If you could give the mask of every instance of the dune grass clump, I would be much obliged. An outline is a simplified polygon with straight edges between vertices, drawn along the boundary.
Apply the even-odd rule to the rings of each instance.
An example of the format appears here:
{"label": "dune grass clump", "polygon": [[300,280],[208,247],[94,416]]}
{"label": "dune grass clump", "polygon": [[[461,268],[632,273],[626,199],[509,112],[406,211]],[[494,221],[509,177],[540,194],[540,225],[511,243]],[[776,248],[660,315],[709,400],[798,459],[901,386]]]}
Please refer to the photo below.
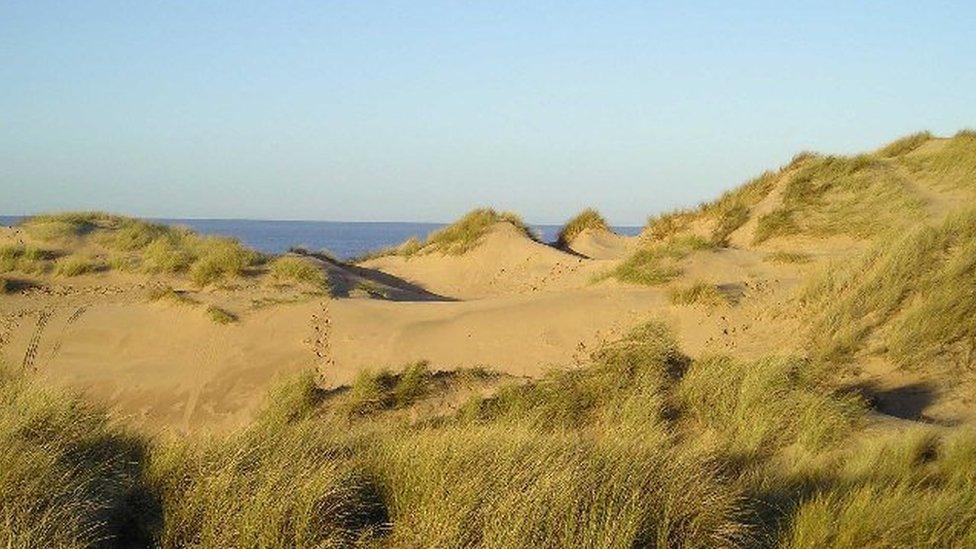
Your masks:
{"label": "dune grass clump", "polygon": [[810,255],[802,252],[781,251],[770,252],[764,255],[763,259],[768,262],[788,264],[803,264],[808,263],[813,260]]}
{"label": "dune grass clump", "polygon": [[151,223],[141,220],[97,212],[70,212],[60,214],[40,215],[27,219],[22,226],[34,238],[66,244],[80,243],[99,246],[110,252],[109,266],[131,271],[140,269],[148,273],[161,274],[188,275],[200,287],[244,275],[246,270],[262,261],[262,255],[243,247],[236,239],[200,236],[188,229]]}
{"label": "dune grass clump", "polygon": [[793,213],[788,209],[779,209],[759,217],[754,234],[753,239],[753,244],[759,244],[772,238],[792,235],[800,232],[800,228],[794,219]]}
{"label": "dune grass clump", "polygon": [[56,275],[67,277],[73,277],[91,273],[98,271],[102,267],[101,263],[86,256],[77,254],[73,254],[58,259],[55,263],[54,271]]}
{"label": "dune grass clump", "polygon": [[41,274],[47,271],[50,265],[49,260],[51,253],[36,247],[22,244],[0,245],[0,272],[8,272],[15,271],[27,274]]}
{"label": "dune grass clump", "polygon": [[782,545],[795,548],[875,546],[879,544],[892,547],[969,547],[976,541],[976,477],[971,466],[976,458],[976,434],[970,430],[944,436],[928,429],[918,429],[867,444],[839,465],[838,480],[800,505],[783,536]]}
{"label": "dune grass clump", "polygon": [[677,210],[654,216],[649,218],[641,234],[645,238],[654,241],[661,241],[676,236],[685,230],[696,214],[690,210]]}
{"label": "dune grass clump", "polygon": [[199,286],[203,286],[243,275],[248,267],[255,265],[260,259],[260,255],[241,246],[239,242],[233,239],[214,237],[200,238],[196,245],[196,259],[190,268],[190,276],[192,281]]}
{"label": "dune grass clump", "polygon": [[320,267],[308,259],[296,256],[287,255],[277,258],[271,262],[268,266],[270,274],[275,280],[282,281],[291,281],[309,284],[319,287],[325,287],[327,284],[326,276]]}
{"label": "dune grass clump", "polygon": [[681,274],[680,262],[693,252],[713,248],[710,242],[698,236],[690,235],[670,238],[662,242],[654,242],[648,243],[609,272],[606,276],[611,276],[624,282],[645,285],[657,285],[665,283],[677,277]]}
{"label": "dune grass clump", "polygon": [[702,305],[713,307],[729,303],[728,298],[720,291],[716,285],[707,283],[702,281],[698,281],[689,286],[678,288],[672,288],[669,292],[669,296],[673,304],[680,305]]}
{"label": "dune grass clump", "polygon": [[225,309],[212,305],[207,307],[206,312],[207,316],[215,323],[224,325],[233,323],[237,321],[238,317]]}
{"label": "dune grass clump", "polygon": [[556,245],[560,247],[568,247],[578,235],[585,230],[593,230],[610,231],[611,229],[604,217],[596,210],[592,208],[587,208],[568,221],[560,230],[557,237]]}
{"label": "dune grass clump", "polygon": [[525,426],[482,425],[463,428],[452,427],[383,439],[374,458],[384,500],[388,506],[393,527],[389,538],[392,545],[452,547],[568,547],[595,546],[616,547],[731,546],[746,536],[743,527],[737,522],[738,502],[736,490],[723,483],[707,459],[675,450],[658,436],[644,441],[568,432],[543,433]]}
{"label": "dune grass clump", "polygon": [[819,387],[815,371],[807,361],[791,358],[770,358],[752,363],[725,357],[708,357],[692,362],[676,390],[682,412],[711,430],[718,431],[734,452],[756,453],[796,443],[813,450],[822,449],[841,440],[854,429],[863,417],[865,406],[858,396],[850,394],[830,394]]}
{"label": "dune grass clump", "polygon": [[754,237],[754,243],[758,244],[775,237],[802,234],[825,236],[844,234],[859,238],[872,238],[892,228],[902,228],[911,224],[915,214],[923,207],[923,201],[891,160],[872,155],[863,154],[851,157],[833,156],[816,157],[804,161],[789,178],[783,190],[782,206],[759,219]]}
{"label": "dune grass clump", "polygon": [[0,543],[5,547],[77,547],[94,546],[107,541],[129,543],[140,541],[137,521],[128,520],[141,496],[140,467],[145,451],[144,445],[135,437],[112,425],[103,411],[72,395],[39,388],[26,377],[0,365],[0,445],[4,450],[0,455]]}
{"label": "dune grass clump", "polygon": [[728,205],[720,210],[717,215],[718,218],[711,234],[711,242],[713,245],[723,247],[728,245],[728,240],[731,234],[747,222],[749,218],[749,208],[743,203],[735,202]]}
{"label": "dune grass clump", "polygon": [[305,421],[288,424],[256,425],[225,440],[203,441],[173,441],[161,445],[154,451],[147,475],[151,486],[159,494],[162,511],[161,526],[156,536],[158,546],[163,548],[200,547],[347,547],[367,542],[385,526],[386,517],[372,484],[345,441],[312,422]]}
{"label": "dune grass clump", "polygon": [[398,375],[385,370],[375,373],[368,370],[360,371],[345,398],[343,405],[347,414],[354,416],[368,415],[379,411],[408,406],[424,395],[432,375],[426,361],[420,361],[409,365]]}
{"label": "dune grass clump", "polygon": [[149,301],[168,301],[182,305],[196,305],[200,303],[191,297],[184,291],[179,291],[170,286],[156,286],[149,291],[148,295]]}
{"label": "dune grass clump", "polygon": [[802,300],[806,307],[810,328],[810,351],[815,355],[831,361],[845,361],[862,349],[871,336],[877,336],[879,344],[873,347],[904,367],[919,367],[942,357],[950,364],[967,365],[976,363],[976,296],[973,282],[976,271],[976,210],[953,214],[937,227],[918,227],[901,236],[893,236],[869,250],[859,260],[827,270],[805,289]]}
{"label": "dune grass clump", "polygon": [[878,150],[877,154],[882,157],[888,158],[901,156],[910,153],[934,137],[930,131],[922,131],[898,139],[890,143]]}
{"label": "dune grass clump", "polygon": [[501,223],[508,223],[515,227],[518,231],[531,239],[535,239],[534,233],[517,214],[509,212],[499,212],[490,208],[481,208],[470,212],[454,223],[432,233],[427,239],[422,249],[424,253],[437,252],[447,255],[461,255],[477,247],[483,237],[494,224]]}

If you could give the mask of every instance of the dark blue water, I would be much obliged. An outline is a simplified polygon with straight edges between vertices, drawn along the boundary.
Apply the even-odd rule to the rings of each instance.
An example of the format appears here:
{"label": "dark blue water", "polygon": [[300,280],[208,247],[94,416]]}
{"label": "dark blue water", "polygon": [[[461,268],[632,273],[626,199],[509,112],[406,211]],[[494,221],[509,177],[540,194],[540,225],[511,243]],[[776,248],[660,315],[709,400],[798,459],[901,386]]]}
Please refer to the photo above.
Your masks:
{"label": "dark blue water", "polygon": [[[278,221],[211,219],[159,219],[154,221],[189,227],[199,233],[234,237],[249,247],[268,253],[281,253],[293,247],[302,247],[312,250],[326,250],[343,260],[397,244],[412,236],[423,239],[431,232],[444,226],[444,224],[399,222],[339,222],[317,221]],[[543,241],[549,242],[555,241],[560,225],[532,225]],[[12,226],[24,219],[19,216],[0,216],[0,224]],[[620,234],[635,235],[640,231],[640,227],[614,227]]]}

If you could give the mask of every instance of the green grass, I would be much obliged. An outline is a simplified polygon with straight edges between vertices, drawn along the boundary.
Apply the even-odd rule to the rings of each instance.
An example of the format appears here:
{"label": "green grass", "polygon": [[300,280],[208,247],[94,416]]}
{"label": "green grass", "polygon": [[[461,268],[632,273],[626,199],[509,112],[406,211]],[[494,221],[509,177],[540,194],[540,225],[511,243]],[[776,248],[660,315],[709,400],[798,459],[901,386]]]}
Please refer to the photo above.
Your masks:
{"label": "green grass", "polygon": [[50,267],[50,261],[51,253],[36,247],[22,244],[0,245],[0,272],[4,273],[15,271],[30,274],[41,274],[47,271]]}
{"label": "green grass", "polygon": [[912,431],[865,445],[850,459],[836,464],[837,481],[800,505],[783,536],[782,545],[795,548],[834,547],[968,547],[976,543],[976,479],[972,466],[976,457],[976,432],[968,431],[945,435],[919,427]]}
{"label": "green grass", "polygon": [[746,223],[749,218],[749,209],[745,204],[736,202],[737,203],[731,203],[721,209],[717,215],[718,218],[711,234],[711,241],[714,246],[728,246],[728,240],[732,233]]}
{"label": "green grass", "polygon": [[89,257],[82,255],[74,254],[57,259],[54,270],[56,276],[73,277],[95,272],[102,268],[103,264]]}
{"label": "green grass", "polygon": [[811,255],[801,252],[793,252],[780,250],[765,254],[763,259],[768,262],[788,264],[804,264],[812,261]]}
{"label": "green grass", "polygon": [[902,156],[911,152],[935,137],[929,131],[923,131],[897,139],[877,151],[879,156],[888,158]]}
{"label": "green grass", "polygon": [[488,208],[481,208],[470,212],[454,223],[450,225],[432,233],[427,239],[420,251],[424,253],[438,252],[447,255],[461,255],[477,247],[480,243],[483,236],[497,223],[509,223],[528,238],[536,239],[531,230],[518,215],[510,212],[501,212]]}
{"label": "green grass", "polygon": [[775,356],[750,362],[715,356],[693,360],[683,355],[665,326],[652,322],[597,350],[587,365],[471,397],[456,408],[430,408],[443,386],[424,363],[413,364],[399,374],[363,374],[348,391],[323,389],[311,370],[275,386],[254,422],[234,432],[210,435],[136,437],[114,428],[103,413],[71,395],[39,391],[23,378],[3,377],[0,387],[0,481],[0,541],[10,546],[90,546],[99,541],[121,546],[282,547],[679,547],[968,546],[974,540],[976,434],[964,430],[928,429],[886,434],[860,430],[866,410],[859,398],[824,386],[822,370],[801,359]]}
{"label": "green grass", "polygon": [[865,348],[884,354],[903,367],[918,368],[936,364],[965,367],[976,363],[976,296],[973,292],[973,282],[976,271],[976,212],[971,210],[952,215],[936,227],[921,226],[903,234],[895,234],[879,243],[858,259],[825,271],[804,290],[803,299],[809,321],[810,354],[832,361],[846,361]]}
{"label": "green grass", "polygon": [[7,547],[77,547],[94,546],[105,539],[125,537],[132,543],[140,540],[137,521],[128,522],[140,500],[140,466],[145,450],[144,444],[136,437],[112,424],[104,411],[72,395],[40,388],[31,380],[0,365],[0,444],[4,449],[0,456],[0,545]]}
{"label": "green grass", "polygon": [[275,280],[282,281],[290,281],[309,284],[319,287],[327,287],[327,280],[325,274],[320,267],[308,259],[301,257],[288,255],[277,258],[268,265],[270,274]]}
{"label": "green grass", "polygon": [[[249,268],[262,262],[264,258],[258,253],[244,247],[235,239],[200,236],[188,229],[151,223],[136,219],[97,212],[69,212],[58,214],[40,215],[25,220],[21,226],[34,238],[71,247],[86,245],[101,247],[110,258],[106,266],[128,271],[142,270],[147,273],[185,275],[201,287],[244,275]],[[0,254],[0,267],[4,261]],[[80,268],[80,260],[75,264]]]}
{"label": "green grass", "polygon": [[195,305],[200,302],[188,296],[185,292],[181,292],[176,290],[170,286],[156,286],[149,291],[148,298],[152,301],[159,301],[164,300],[183,305]]}
{"label": "green grass", "polygon": [[604,217],[596,210],[592,208],[587,208],[568,221],[560,230],[557,237],[556,245],[560,247],[568,247],[578,235],[585,230],[597,230],[610,231],[611,229]]}
{"label": "green grass", "polygon": [[893,161],[872,155],[863,154],[850,157],[832,156],[814,157],[803,161],[784,185],[781,207],[760,218],[754,236],[754,242],[758,244],[772,238],[797,234],[817,236],[847,235],[859,238],[874,238],[891,229],[905,228],[913,224],[922,211],[924,202]]}
{"label": "green grass", "polygon": [[644,285],[657,285],[665,283],[679,276],[682,272],[680,262],[695,251],[711,249],[713,245],[708,241],[698,236],[681,236],[668,239],[662,242],[653,242],[647,243],[605,275],[626,282]]}
{"label": "green grass", "polygon": [[720,292],[716,285],[699,281],[686,287],[672,288],[669,292],[669,296],[673,304],[680,305],[703,305],[712,307],[721,305],[729,302],[728,298]]}
{"label": "green grass", "polygon": [[800,228],[794,219],[794,215],[792,211],[788,209],[779,209],[759,217],[757,223],[753,238],[753,244],[759,244],[772,238],[792,235],[800,232]]}
{"label": "green grass", "polygon": [[234,314],[222,308],[212,305],[207,307],[206,313],[213,322],[219,324],[230,324],[238,321],[238,317]]}

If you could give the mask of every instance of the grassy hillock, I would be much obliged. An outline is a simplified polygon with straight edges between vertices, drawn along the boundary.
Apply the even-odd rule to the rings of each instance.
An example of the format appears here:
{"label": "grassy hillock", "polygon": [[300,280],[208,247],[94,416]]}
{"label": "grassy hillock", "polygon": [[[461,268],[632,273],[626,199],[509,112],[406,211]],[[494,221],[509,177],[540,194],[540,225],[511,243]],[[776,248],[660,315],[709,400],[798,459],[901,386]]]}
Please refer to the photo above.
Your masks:
{"label": "grassy hillock", "polygon": [[397,246],[376,251],[357,258],[353,262],[359,262],[380,257],[391,256],[411,257],[417,255],[436,253],[455,256],[462,255],[478,246],[491,228],[498,223],[509,223],[528,238],[537,240],[535,233],[517,214],[510,212],[499,212],[491,208],[480,208],[471,211],[453,223],[432,233],[423,241],[416,238],[411,238]]}
{"label": "grassy hillock", "polygon": [[125,271],[186,276],[199,287],[241,276],[249,269],[265,261],[260,254],[244,247],[234,239],[202,236],[187,229],[155,224],[132,218],[96,212],[77,212],[34,216],[24,221],[20,226],[38,245],[8,245],[0,250],[0,270],[37,274],[52,273],[58,276],[69,277],[112,269]]}
{"label": "grassy hillock", "polygon": [[611,229],[608,223],[598,211],[592,208],[587,208],[568,221],[560,230],[557,236],[556,246],[563,248],[568,247],[577,236],[585,230],[593,230],[610,231]]}
{"label": "grassy hillock", "polygon": [[955,213],[937,226],[920,226],[906,233],[882,240],[858,260],[833,267],[812,282],[804,293],[804,302],[811,319],[811,353],[831,361],[846,361],[862,350],[884,354],[901,366],[910,368],[937,361],[967,367],[976,366],[976,210]]}

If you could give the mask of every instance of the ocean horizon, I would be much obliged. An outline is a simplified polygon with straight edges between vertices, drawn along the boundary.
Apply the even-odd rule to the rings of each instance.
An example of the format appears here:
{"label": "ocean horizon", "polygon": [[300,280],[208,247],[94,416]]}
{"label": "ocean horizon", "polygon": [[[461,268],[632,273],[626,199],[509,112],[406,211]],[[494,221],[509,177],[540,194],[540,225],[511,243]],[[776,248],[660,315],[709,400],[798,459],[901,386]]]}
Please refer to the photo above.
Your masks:
{"label": "ocean horizon", "polygon": [[[236,238],[244,244],[265,253],[278,254],[299,247],[317,251],[325,250],[340,259],[350,259],[377,250],[396,245],[411,237],[424,238],[430,233],[447,225],[443,223],[413,222],[375,222],[371,221],[351,222],[285,220],[145,218],[149,221],[177,226],[186,226],[202,234]],[[549,224],[529,224],[543,242],[553,243],[562,225]],[[630,236],[638,234],[642,228],[638,226],[613,226],[616,232]],[[9,226],[18,224],[28,216],[17,216],[5,215],[0,217],[0,224]]]}

